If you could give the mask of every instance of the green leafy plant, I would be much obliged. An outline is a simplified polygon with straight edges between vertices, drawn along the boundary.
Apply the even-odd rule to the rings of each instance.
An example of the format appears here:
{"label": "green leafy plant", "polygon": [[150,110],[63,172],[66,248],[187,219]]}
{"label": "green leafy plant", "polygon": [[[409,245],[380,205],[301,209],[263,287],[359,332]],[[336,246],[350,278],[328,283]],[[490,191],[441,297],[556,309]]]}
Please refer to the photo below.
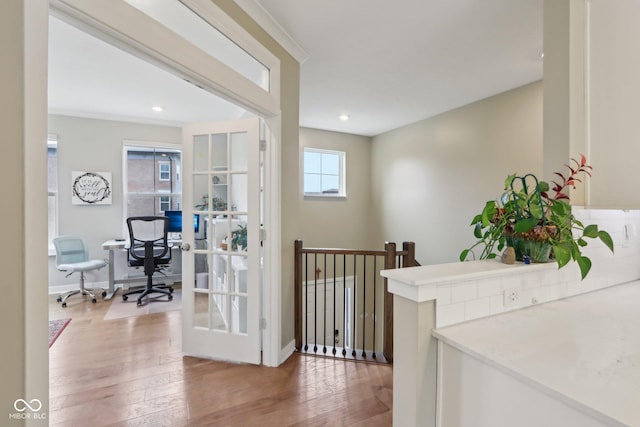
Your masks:
{"label": "green leafy plant", "polygon": [[[214,196],[212,199],[212,211],[227,211],[227,202],[220,197]],[[209,210],[209,195],[202,195],[200,203],[195,205],[194,208],[198,210],[205,211]]]}
{"label": "green leafy plant", "polygon": [[247,246],[247,229],[245,225],[240,225],[238,229],[232,231],[232,249],[236,249],[240,246],[246,250]]}
{"label": "green leafy plant", "polygon": [[[580,176],[584,175],[591,176],[592,167],[586,163],[586,157],[582,155],[580,161],[571,158],[571,164],[565,164],[568,170],[565,174],[556,171],[557,181],[552,181],[553,188],[546,182],[537,180],[536,175],[528,174],[522,177],[510,174],[505,181],[504,192],[498,201],[494,200],[486,202],[482,212],[474,217],[471,224],[474,228],[474,235],[479,241],[460,253],[460,260],[475,259],[475,251],[480,250],[478,259],[493,259],[507,246],[520,247],[521,242],[535,242],[548,245],[550,257],[555,260],[560,268],[566,265],[573,259],[579,266],[583,280],[591,269],[591,260],[582,254],[581,249],[589,244],[585,238],[599,239],[613,252],[613,242],[608,232],[601,230],[595,224],[584,226],[572,213],[567,190],[575,187],[576,183],[581,181]],[[534,246],[524,246],[529,249]]]}

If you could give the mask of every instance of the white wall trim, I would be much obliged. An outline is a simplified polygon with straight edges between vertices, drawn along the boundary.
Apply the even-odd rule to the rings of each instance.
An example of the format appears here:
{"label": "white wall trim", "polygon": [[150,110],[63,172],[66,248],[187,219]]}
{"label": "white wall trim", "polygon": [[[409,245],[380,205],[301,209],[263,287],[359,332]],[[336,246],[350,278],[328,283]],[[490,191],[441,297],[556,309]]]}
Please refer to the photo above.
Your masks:
{"label": "white wall trim", "polygon": [[310,56],[298,43],[294,38],[290,36],[278,22],[265,10],[263,6],[259,4],[254,0],[234,0],[237,5],[241,8],[257,23],[279,44],[302,65]]}
{"label": "white wall trim", "polygon": [[[22,84],[23,99],[17,104],[18,98],[10,95],[9,101],[15,104],[8,108],[22,108],[23,155],[26,160],[20,168],[22,174],[13,185],[22,186],[24,193],[23,202],[24,224],[12,224],[22,228],[24,239],[23,254],[10,257],[8,262],[18,260],[19,264],[10,267],[23,270],[24,283],[12,283],[10,292],[23,293],[23,298],[9,297],[8,302],[21,300],[24,304],[22,320],[14,318],[16,323],[6,327],[16,330],[7,337],[17,337],[23,327],[24,338],[11,345],[23,345],[24,365],[7,368],[21,370],[24,377],[23,388],[13,390],[16,398],[38,398],[42,403],[42,413],[47,414],[49,410],[49,372],[47,340],[48,299],[43,297],[43,289],[48,280],[46,251],[48,246],[47,215],[47,181],[45,141],[47,137],[47,99],[48,21],[49,9],[47,1],[21,1],[7,8],[10,17],[17,9],[22,9],[22,22],[18,25],[23,35],[22,39],[13,41],[17,48],[9,53],[9,59],[15,59],[17,52],[21,49],[23,74],[20,78],[17,74],[14,84]],[[26,427],[43,425],[39,419],[28,418],[23,422]],[[11,65],[9,71],[17,70],[17,66]],[[12,379],[8,385],[17,385]],[[10,396],[4,392],[3,397]],[[13,351],[9,354],[18,354]]]}
{"label": "white wall trim", "polygon": [[267,327],[264,333],[262,362],[267,366],[279,366],[282,362],[277,350],[281,348],[282,332],[282,319],[281,288],[282,278],[281,269],[281,170],[280,163],[281,115],[265,120],[266,132],[262,137],[266,139],[267,147],[264,159],[267,165],[265,177],[265,225],[267,234],[264,267],[263,302],[264,316],[267,320]]}

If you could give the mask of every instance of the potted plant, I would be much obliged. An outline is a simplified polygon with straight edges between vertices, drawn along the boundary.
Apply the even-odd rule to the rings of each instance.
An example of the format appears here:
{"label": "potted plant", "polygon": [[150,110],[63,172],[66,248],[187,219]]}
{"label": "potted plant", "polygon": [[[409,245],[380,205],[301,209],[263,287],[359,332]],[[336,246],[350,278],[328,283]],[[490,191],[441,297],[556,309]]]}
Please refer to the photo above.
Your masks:
{"label": "potted plant", "polygon": [[239,228],[233,231],[232,232],[232,248],[235,250],[239,250],[239,248],[246,250],[247,246],[247,228],[243,225],[239,225]]}
{"label": "potted plant", "polygon": [[498,201],[493,200],[486,202],[482,212],[473,218],[474,234],[479,240],[469,248],[462,251],[459,259],[463,261],[470,257],[475,258],[475,250],[481,249],[478,259],[493,259],[507,246],[514,248],[517,260],[544,262],[555,259],[560,269],[572,260],[578,263],[583,280],[591,269],[591,260],[582,254],[581,249],[589,244],[585,238],[599,239],[613,252],[613,242],[609,234],[594,224],[585,227],[572,213],[567,189],[576,185],[581,175],[591,176],[591,166],[587,165],[586,158],[582,154],[580,161],[571,158],[571,165],[565,165],[568,169],[568,175],[556,172],[560,181],[552,181],[553,189],[547,182],[539,181],[532,173],[519,177],[514,174],[508,176],[505,182],[504,192]]}
{"label": "potted plant", "polygon": [[[227,202],[221,198],[217,196],[213,196],[212,201],[212,211],[227,211]],[[200,203],[195,205],[194,208],[198,210],[205,211],[209,210],[209,195],[202,195]]]}

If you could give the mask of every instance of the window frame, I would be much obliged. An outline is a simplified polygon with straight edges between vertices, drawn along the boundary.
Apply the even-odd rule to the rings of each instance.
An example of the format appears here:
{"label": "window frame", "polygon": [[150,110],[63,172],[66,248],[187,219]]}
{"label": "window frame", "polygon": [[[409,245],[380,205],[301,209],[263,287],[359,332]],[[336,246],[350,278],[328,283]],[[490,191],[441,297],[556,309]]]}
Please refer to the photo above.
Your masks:
{"label": "window frame", "polygon": [[[163,213],[168,210],[171,210],[171,196],[167,195],[160,195],[158,198],[159,204],[158,208],[159,212]],[[166,209],[163,209],[163,203],[166,204]]]}
{"label": "window frame", "polygon": [[[178,206],[182,206],[183,189],[180,177],[175,177],[180,186],[179,192],[171,192],[164,190],[158,190],[151,192],[130,192],[128,186],[128,180],[129,172],[127,163],[129,151],[138,149],[147,150],[172,151],[180,153],[181,163],[183,158],[183,148],[181,143],[173,143],[153,141],[131,140],[122,140],[122,182],[123,194],[122,212],[123,222],[123,235],[128,235],[125,219],[128,217],[128,210],[130,198],[153,196],[159,198],[156,207],[160,209],[160,197],[169,197],[170,201],[178,197]],[[154,178],[160,174],[155,169],[152,173]],[[153,163],[156,164],[163,160],[157,160]]]}
{"label": "window frame", "polygon": [[[346,151],[334,150],[309,147],[304,147],[303,149],[301,166],[302,174],[302,187],[304,198],[322,198],[343,199],[347,199],[346,178]],[[305,192],[305,184],[306,176],[312,174],[305,171],[305,155],[308,153],[312,153],[336,155],[338,156],[339,164],[339,170],[338,177],[339,187],[337,193],[311,192]],[[331,174],[322,174],[322,172],[318,174],[313,173],[314,175],[327,176]]]}
{"label": "window frame", "polygon": [[[166,181],[171,181],[171,165],[169,161],[159,160],[158,161],[158,180],[161,181],[168,182]],[[163,171],[163,170],[163,166],[167,166],[169,170]],[[165,178],[163,178],[163,174],[167,174],[169,176]]]}

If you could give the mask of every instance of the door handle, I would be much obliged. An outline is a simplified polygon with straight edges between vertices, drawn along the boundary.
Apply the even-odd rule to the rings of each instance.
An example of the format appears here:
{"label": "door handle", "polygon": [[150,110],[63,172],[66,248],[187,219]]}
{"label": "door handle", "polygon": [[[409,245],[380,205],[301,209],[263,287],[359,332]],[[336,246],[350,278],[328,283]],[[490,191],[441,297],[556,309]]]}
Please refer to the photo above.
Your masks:
{"label": "door handle", "polygon": [[190,244],[188,243],[183,243],[181,246],[181,250],[184,251],[189,251],[190,249]]}

